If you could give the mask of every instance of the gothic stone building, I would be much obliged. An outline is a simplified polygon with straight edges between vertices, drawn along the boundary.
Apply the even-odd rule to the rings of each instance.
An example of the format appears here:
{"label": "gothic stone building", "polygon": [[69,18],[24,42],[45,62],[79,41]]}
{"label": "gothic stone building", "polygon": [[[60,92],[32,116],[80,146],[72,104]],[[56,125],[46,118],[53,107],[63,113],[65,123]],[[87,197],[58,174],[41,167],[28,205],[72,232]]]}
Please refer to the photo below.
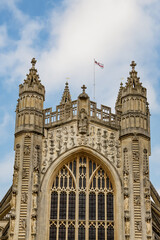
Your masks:
{"label": "gothic stone building", "polygon": [[51,108],[44,109],[43,105],[45,98],[45,88],[41,83],[35,67],[36,61],[33,57],[31,68],[24,83],[19,86],[19,97],[16,112],[15,143],[15,158],[13,180],[13,184],[0,203],[0,239],[21,240],[127,240],[147,240],[160,239],[160,197],[151,183],[149,177],[150,131],[150,114],[147,101],[146,90],[142,85],[135,69],[135,62],[131,62],[131,71],[125,85],[121,84],[115,107],[115,114],[111,113],[111,108],[103,105],[98,109],[95,102],[91,101],[86,92],[86,88],[83,84],[82,91],[77,100],[72,101],[67,82],[60,103],[53,112]]}

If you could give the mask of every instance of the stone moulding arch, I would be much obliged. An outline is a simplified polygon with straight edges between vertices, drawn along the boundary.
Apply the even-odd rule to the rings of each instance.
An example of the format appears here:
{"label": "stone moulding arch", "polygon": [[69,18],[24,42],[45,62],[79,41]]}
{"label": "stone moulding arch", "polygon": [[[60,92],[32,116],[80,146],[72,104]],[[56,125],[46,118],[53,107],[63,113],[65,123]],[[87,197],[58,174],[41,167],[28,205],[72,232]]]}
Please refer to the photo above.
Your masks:
{"label": "stone moulding arch", "polygon": [[115,215],[115,240],[122,240],[123,238],[123,220],[122,222],[123,217],[122,215],[123,213],[122,208],[123,210],[122,182],[118,172],[114,165],[106,158],[102,155],[96,151],[90,148],[84,146],[80,146],[72,149],[64,153],[53,162],[48,169],[44,175],[43,179],[40,186],[39,205],[38,213],[38,217],[37,222],[38,220],[37,231],[37,239],[42,240],[49,240],[49,230],[50,208],[50,193],[54,179],[56,176],[60,168],[66,164],[69,160],[74,158],[75,155],[75,157],[79,154],[86,155],[94,160],[102,166],[102,167],[107,173],[112,183],[114,189],[115,195],[114,210],[116,214]]}

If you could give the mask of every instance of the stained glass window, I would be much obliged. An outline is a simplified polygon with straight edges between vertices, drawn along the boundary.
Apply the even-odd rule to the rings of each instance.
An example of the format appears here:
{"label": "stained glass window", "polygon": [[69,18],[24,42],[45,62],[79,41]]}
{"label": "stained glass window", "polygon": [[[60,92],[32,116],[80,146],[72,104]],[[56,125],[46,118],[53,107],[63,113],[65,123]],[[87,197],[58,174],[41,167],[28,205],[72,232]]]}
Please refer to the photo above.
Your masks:
{"label": "stained glass window", "polygon": [[52,240],[56,240],[56,235],[57,229],[55,225],[52,225],[50,228],[50,238],[48,239]]}
{"label": "stained glass window", "polygon": [[96,197],[95,193],[91,192],[89,196],[89,220],[95,220],[96,218]]}
{"label": "stained glass window", "polygon": [[94,225],[90,226],[89,231],[89,240],[96,240],[96,230],[94,226],[92,226]]}
{"label": "stained glass window", "polygon": [[74,191],[73,193],[72,191],[69,195],[69,219],[75,219],[75,199],[76,199]]}
{"label": "stained glass window", "polygon": [[75,240],[75,229],[73,225],[70,225],[68,229],[68,239],[71,240]]}
{"label": "stained glass window", "polygon": [[49,223],[50,227],[49,236],[49,240],[77,240],[114,240],[114,191],[112,184],[108,175],[100,165],[88,157],[78,156],[63,166],[59,171],[53,182],[53,185],[51,191],[51,199],[50,218]]}
{"label": "stained glass window", "polygon": [[112,193],[108,193],[107,196],[107,219],[109,220],[113,220],[113,194]]}
{"label": "stained glass window", "polygon": [[114,230],[113,226],[109,226],[107,229],[107,240],[114,240]]}
{"label": "stained glass window", "polygon": [[61,225],[59,228],[59,239],[62,240],[66,240],[66,229],[64,225]]}
{"label": "stained glass window", "polygon": [[57,204],[58,196],[57,192],[52,192],[51,197],[51,211],[50,216],[51,214],[51,219],[56,219],[57,217]]}
{"label": "stained glass window", "polygon": [[82,224],[79,228],[78,235],[78,240],[84,240],[85,238],[85,228]]}

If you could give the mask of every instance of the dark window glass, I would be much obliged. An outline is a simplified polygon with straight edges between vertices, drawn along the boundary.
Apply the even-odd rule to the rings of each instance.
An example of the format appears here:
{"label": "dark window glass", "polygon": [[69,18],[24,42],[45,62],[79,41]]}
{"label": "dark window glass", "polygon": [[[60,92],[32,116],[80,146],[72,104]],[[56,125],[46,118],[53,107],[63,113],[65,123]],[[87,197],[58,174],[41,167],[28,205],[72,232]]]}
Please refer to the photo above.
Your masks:
{"label": "dark window glass", "polygon": [[73,225],[70,225],[68,229],[68,239],[71,240],[75,240],[75,229]]}
{"label": "dark window glass", "polygon": [[50,216],[51,214],[51,219],[56,219],[57,217],[57,208],[58,196],[57,192],[52,192],[51,197],[51,211]]}
{"label": "dark window glass", "polygon": [[86,158],[85,159],[84,157],[83,162],[86,163]]}
{"label": "dark window glass", "polygon": [[61,192],[60,197],[60,209],[59,218],[62,219],[66,219],[66,206],[67,196],[65,192]]}
{"label": "dark window glass", "polygon": [[80,177],[79,180],[79,188],[82,188],[82,177]]}
{"label": "dark window glass", "polygon": [[61,175],[60,182],[60,186],[62,189],[63,185],[63,177]]}
{"label": "dark window glass", "polygon": [[64,186],[66,189],[67,185],[67,177],[65,177],[65,182]]}
{"label": "dark window glass", "polygon": [[71,189],[72,185],[72,177],[70,175],[69,180],[69,186]]}
{"label": "dark window glass", "polygon": [[107,229],[107,240],[114,240],[114,228],[111,226],[110,225]]}
{"label": "dark window glass", "polygon": [[113,211],[114,213],[113,204],[113,194],[112,193],[108,193],[107,196],[107,220],[113,220]]}
{"label": "dark window glass", "polygon": [[74,165],[73,168],[73,172],[76,178],[76,160],[74,160],[73,165]]}
{"label": "dark window glass", "polygon": [[57,175],[56,180],[56,187],[58,187],[58,185],[59,179]]}
{"label": "dark window glass", "polygon": [[98,240],[105,240],[105,230],[103,226],[100,226],[98,229]]}
{"label": "dark window glass", "polygon": [[83,173],[86,174],[86,167],[83,167]]}
{"label": "dark window glass", "polygon": [[109,188],[109,178],[107,176],[106,180],[106,184],[108,190]]}
{"label": "dark window glass", "polygon": [[90,193],[89,198],[89,220],[95,220],[96,218],[96,197],[95,193]]}
{"label": "dark window glass", "polygon": [[52,240],[56,240],[56,235],[57,229],[55,225],[52,225],[50,228],[50,235],[49,239]]}
{"label": "dark window glass", "polygon": [[102,187],[104,190],[105,185],[105,181],[103,176],[102,181]]}
{"label": "dark window glass", "polygon": [[82,167],[79,167],[79,173],[82,174]]}
{"label": "dark window glass", "polygon": [[89,229],[89,240],[96,240],[96,230],[94,226],[91,226]]}
{"label": "dark window glass", "polygon": [[73,192],[72,191],[69,195],[69,215],[68,213],[69,219],[75,219],[75,193]]}
{"label": "dark window glass", "polygon": [[70,162],[69,166],[72,171],[72,162]]}
{"label": "dark window glass", "polygon": [[93,163],[93,172],[96,168],[96,165],[97,164]]}
{"label": "dark window glass", "polygon": [[105,197],[103,193],[99,193],[98,196],[98,220],[104,220],[105,218]]}
{"label": "dark window glass", "polygon": [[93,162],[89,161],[89,178],[91,176],[92,172],[92,163]]}
{"label": "dark window glass", "polygon": [[78,232],[78,240],[85,240],[85,230],[84,226],[80,226]]}
{"label": "dark window glass", "polygon": [[96,179],[94,175],[93,180],[93,187],[95,190],[96,186]]}
{"label": "dark window glass", "polygon": [[98,179],[98,187],[100,190],[100,176]]}
{"label": "dark window glass", "polygon": [[84,193],[80,193],[79,196],[79,219],[82,219],[80,220],[85,219],[85,207],[86,203],[85,194]]}
{"label": "dark window glass", "polygon": [[66,236],[65,238],[66,234],[66,229],[64,225],[61,225],[59,228],[59,239],[61,240],[65,240]]}
{"label": "dark window glass", "polygon": [[83,181],[83,188],[87,187],[86,186],[86,178],[84,176]]}

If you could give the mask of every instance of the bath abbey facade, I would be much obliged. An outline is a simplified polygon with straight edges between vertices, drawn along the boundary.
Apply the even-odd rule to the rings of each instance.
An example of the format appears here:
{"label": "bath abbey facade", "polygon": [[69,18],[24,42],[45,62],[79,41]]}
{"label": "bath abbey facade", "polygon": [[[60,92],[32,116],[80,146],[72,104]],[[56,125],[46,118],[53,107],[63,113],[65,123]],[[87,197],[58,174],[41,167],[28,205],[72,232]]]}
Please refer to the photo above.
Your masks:
{"label": "bath abbey facade", "polygon": [[86,92],[86,88],[83,84],[80,94],[76,100],[71,99],[68,83],[66,83],[60,104],[53,111],[52,108],[43,109],[43,104],[45,100],[45,89],[40,80],[35,67],[36,61],[33,57],[32,66],[26,79],[19,87],[19,96],[16,111],[15,142],[14,147],[15,151],[14,170],[12,185],[0,203],[0,239],[19,240],[136,240],[155,240],[160,239],[160,197],[150,181],[149,172],[150,140],[150,114],[147,99],[146,88],[142,85],[135,69],[135,62],[131,62],[131,69],[125,85],[121,84],[115,106],[115,114],[111,113],[111,108],[103,105],[98,109],[96,103],[90,100]]}

